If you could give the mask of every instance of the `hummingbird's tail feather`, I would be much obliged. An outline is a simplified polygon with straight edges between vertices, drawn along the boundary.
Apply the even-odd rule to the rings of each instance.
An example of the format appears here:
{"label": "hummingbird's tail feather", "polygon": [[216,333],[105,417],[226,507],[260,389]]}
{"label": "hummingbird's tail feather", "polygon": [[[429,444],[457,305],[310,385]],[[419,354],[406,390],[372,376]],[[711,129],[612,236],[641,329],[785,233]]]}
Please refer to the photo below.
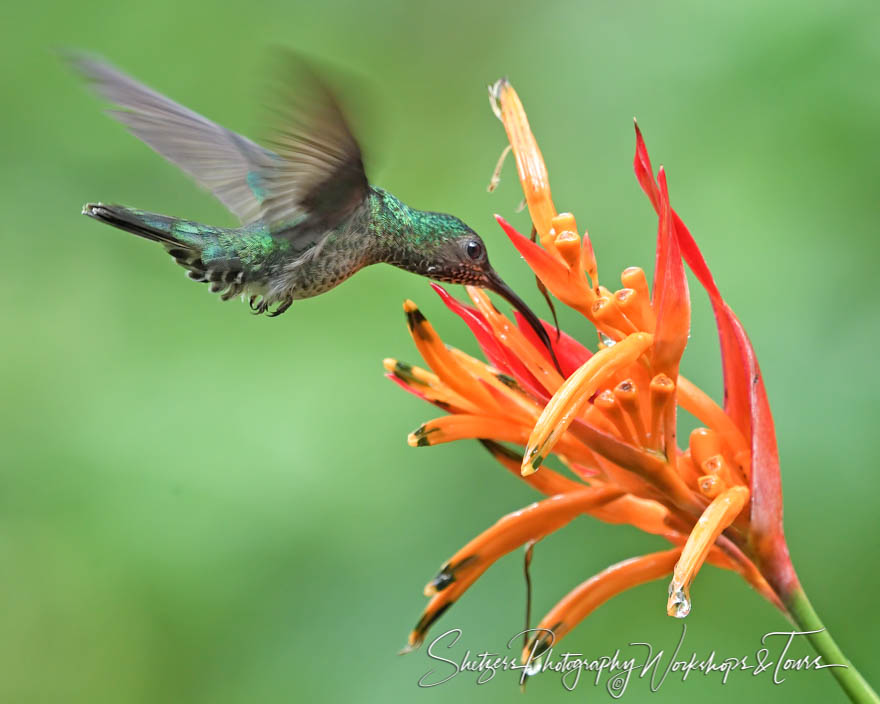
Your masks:
{"label": "hummingbird's tail feather", "polygon": [[174,218],[158,215],[115,205],[94,204],[90,203],[83,207],[82,214],[149,240],[169,245],[179,245],[183,244],[173,233],[173,228],[176,221]]}
{"label": "hummingbird's tail feather", "polygon": [[82,213],[88,216],[122,230],[161,244],[177,263],[188,271],[188,279],[210,284],[211,293],[221,293],[221,300],[227,300],[243,292],[247,284],[241,260],[219,241],[222,229],[163,215],[115,205],[85,204]]}

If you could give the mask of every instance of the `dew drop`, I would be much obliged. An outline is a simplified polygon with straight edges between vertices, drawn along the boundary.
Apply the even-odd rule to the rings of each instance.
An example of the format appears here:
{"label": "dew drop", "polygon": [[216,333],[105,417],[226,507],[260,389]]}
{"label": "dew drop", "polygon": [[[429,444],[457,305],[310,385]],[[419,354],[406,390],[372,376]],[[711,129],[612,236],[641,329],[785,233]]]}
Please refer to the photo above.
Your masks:
{"label": "dew drop", "polygon": [[684,618],[691,612],[691,603],[684,589],[674,580],[670,583],[669,590],[669,600],[667,606],[668,614],[677,618]]}
{"label": "dew drop", "polygon": [[600,331],[598,333],[600,343],[606,348],[614,346],[616,343],[616,341],[607,335]]}
{"label": "dew drop", "polygon": [[539,673],[540,673],[542,665],[542,658],[538,657],[531,661],[526,667],[525,672],[528,677],[531,677]]}

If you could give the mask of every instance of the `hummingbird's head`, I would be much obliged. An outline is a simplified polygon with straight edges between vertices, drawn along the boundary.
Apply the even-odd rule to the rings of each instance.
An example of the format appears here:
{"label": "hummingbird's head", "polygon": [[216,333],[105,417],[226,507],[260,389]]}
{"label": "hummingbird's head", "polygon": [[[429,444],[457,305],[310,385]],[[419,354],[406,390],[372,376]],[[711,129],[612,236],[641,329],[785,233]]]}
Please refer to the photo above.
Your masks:
{"label": "hummingbird's head", "polygon": [[433,245],[424,249],[424,256],[418,264],[416,272],[436,281],[475,286],[493,291],[509,302],[526,320],[550,353],[555,365],[559,368],[548,334],[540,320],[521,298],[504,282],[490,264],[486,247],[480,236],[458,218],[446,215],[442,218],[443,230],[434,232]]}

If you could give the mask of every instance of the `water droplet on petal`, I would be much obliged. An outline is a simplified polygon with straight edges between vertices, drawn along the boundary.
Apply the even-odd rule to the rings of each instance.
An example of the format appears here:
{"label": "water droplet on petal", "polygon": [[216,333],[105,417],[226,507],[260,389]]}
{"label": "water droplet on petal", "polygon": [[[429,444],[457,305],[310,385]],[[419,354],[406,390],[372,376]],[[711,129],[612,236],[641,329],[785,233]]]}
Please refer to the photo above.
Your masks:
{"label": "water droplet on petal", "polygon": [[540,657],[531,661],[526,667],[525,672],[528,677],[531,677],[537,674],[541,671],[542,662]]}
{"label": "water droplet on petal", "polygon": [[687,592],[674,579],[669,586],[669,599],[667,603],[667,613],[676,618],[684,618],[691,612],[691,603]]}
{"label": "water droplet on petal", "polygon": [[614,346],[616,343],[616,341],[607,335],[600,331],[598,333],[600,343],[606,348]]}

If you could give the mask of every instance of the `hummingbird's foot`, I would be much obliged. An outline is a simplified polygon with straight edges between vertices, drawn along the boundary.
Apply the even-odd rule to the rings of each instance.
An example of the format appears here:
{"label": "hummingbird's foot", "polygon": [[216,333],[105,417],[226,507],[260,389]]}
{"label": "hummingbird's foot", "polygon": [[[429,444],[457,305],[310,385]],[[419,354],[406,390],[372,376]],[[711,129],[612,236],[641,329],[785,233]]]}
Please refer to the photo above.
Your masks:
{"label": "hummingbird's foot", "polygon": [[257,294],[250,296],[249,305],[255,315],[260,315],[266,312],[269,306],[265,298],[262,298]]}
{"label": "hummingbird's foot", "polygon": [[270,317],[277,317],[289,309],[293,302],[293,298],[288,298],[281,300],[274,311],[269,311],[271,304],[266,298],[262,298],[257,294],[250,296],[249,304],[255,315],[260,315],[265,313]]}
{"label": "hummingbird's foot", "polygon": [[293,302],[293,298],[288,298],[283,300],[274,311],[268,313],[268,317],[276,317],[286,312]]}

